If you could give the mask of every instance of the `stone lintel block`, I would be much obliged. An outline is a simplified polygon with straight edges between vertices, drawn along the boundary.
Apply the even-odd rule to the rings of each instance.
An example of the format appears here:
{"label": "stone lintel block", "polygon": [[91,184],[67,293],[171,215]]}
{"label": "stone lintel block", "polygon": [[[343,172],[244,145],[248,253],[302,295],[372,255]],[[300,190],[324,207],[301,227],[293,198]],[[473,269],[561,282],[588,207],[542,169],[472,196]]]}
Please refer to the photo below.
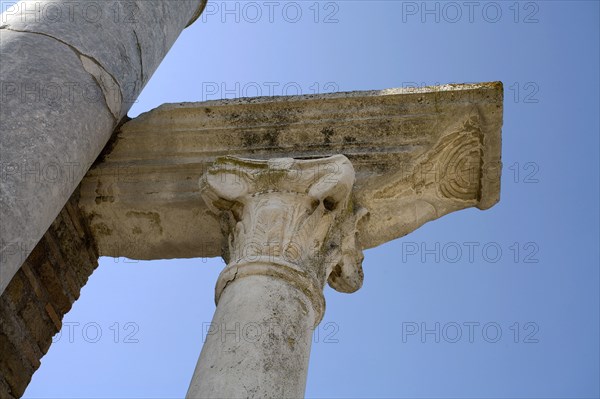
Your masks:
{"label": "stone lintel block", "polygon": [[356,172],[352,195],[354,206],[368,210],[368,214],[358,227],[362,249],[371,248],[407,234],[424,224],[451,212],[471,207],[486,209],[498,202],[500,190],[503,90],[501,82],[486,83],[299,96],[249,98],[163,105],[124,124],[114,135],[112,141],[84,178],[81,187],[80,206],[88,220],[100,255],[141,259],[206,257],[220,256],[222,243],[220,221],[202,200],[197,181],[218,158],[227,155],[251,159],[293,158],[298,159],[322,158],[339,154],[348,158]]}

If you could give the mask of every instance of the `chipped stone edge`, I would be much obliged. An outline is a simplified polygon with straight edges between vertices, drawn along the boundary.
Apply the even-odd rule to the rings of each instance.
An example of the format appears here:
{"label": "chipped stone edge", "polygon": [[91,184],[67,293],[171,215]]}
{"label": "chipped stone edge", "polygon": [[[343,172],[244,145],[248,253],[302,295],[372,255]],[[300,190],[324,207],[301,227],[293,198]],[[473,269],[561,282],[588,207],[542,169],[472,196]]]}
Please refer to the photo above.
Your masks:
{"label": "chipped stone edge", "polygon": [[188,23],[185,27],[186,28],[190,26],[200,17],[204,10],[207,4],[208,0],[201,0],[200,4],[197,10]]}
{"label": "chipped stone edge", "polygon": [[272,102],[298,102],[312,100],[347,99],[355,97],[372,97],[389,96],[407,94],[422,94],[452,92],[458,92],[474,90],[490,90],[503,92],[503,84],[499,81],[492,82],[455,84],[448,84],[436,86],[429,86],[414,88],[410,87],[402,88],[394,88],[379,90],[357,91],[344,91],[332,93],[279,96],[245,97],[230,99],[209,100],[198,102],[191,102],[169,103],[163,104],[136,117],[132,122],[141,119],[149,113],[166,112],[173,110],[190,109],[202,107],[251,104],[260,104]]}

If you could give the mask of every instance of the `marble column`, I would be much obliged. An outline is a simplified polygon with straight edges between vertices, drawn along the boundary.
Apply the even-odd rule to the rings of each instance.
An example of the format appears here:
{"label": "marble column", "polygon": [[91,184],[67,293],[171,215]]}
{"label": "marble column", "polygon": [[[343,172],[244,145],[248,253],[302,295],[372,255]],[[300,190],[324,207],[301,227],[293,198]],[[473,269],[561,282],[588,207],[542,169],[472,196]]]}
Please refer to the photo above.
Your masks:
{"label": "marble column", "polygon": [[226,157],[219,159],[200,181],[202,196],[213,213],[220,215],[223,234],[223,256],[227,265],[218,278],[215,293],[217,308],[212,321],[206,332],[206,339],[187,394],[187,398],[236,398],[259,397],[298,398],[304,395],[312,333],[323,317],[325,306],[323,291],[325,281],[342,292],[353,292],[362,286],[362,254],[357,239],[357,224],[367,211],[356,209],[352,199],[352,190],[355,178],[353,166],[345,156],[337,155],[332,157],[311,160],[277,159],[262,161]]}
{"label": "marble column", "polygon": [[36,0],[3,7],[0,26],[0,294],[56,217],[109,140],[114,129],[123,119],[141,91],[183,29],[201,13],[207,0],[155,0],[103,1]]}

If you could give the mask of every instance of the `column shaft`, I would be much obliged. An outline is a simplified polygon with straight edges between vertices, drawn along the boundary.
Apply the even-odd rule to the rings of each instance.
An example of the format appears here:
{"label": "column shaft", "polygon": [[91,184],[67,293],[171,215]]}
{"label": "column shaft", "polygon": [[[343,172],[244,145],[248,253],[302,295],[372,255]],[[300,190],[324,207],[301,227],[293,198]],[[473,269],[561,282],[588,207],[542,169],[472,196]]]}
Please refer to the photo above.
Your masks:
{"label": "column shaft", "polygon": [[0,169],[0,294],[56,217],[111,136],[114,128],[125,115],[182,30],[202,8],[206,0],[164,0],[96,1],[41,0],[20,2],[6,9],[0,20]]}
{"label": "column shaft", "polygon": [[300,398],[304,395],[314,319],[312,305],[305,294],[281,278],[262,275],[252,275],[230,281],[221,296],[212,323],[208,329],[205,342],[186,398]]}

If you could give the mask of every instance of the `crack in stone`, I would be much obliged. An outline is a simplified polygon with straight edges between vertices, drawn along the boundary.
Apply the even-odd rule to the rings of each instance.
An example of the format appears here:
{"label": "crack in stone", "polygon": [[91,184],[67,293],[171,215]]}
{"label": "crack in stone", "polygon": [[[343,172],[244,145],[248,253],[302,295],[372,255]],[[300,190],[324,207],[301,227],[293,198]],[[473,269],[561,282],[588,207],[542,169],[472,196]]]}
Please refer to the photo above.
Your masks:
{"label": "crack in stone", "polygon": [[135,30],[133,30],[133,33],[135,37],[136,42],[136,46],[137,48],[140,61],[140,68],[141,82],[141,86],[143,87],[145,83],[144,72],[143,59],[141,45],[139,39]]}
{"label": "crack in stone", "polygon": [[237,267],[236,266],[234,274],[232,278],[227,280],[225,284],[221,290],[221,294],[227,287],[227,286],[235,280],[237,276],[239,268]]}
{"label": "crack in stone", "polygon": [[[118,119],[120,115],[122,106],[122,95],[118,83],[98,64],[93,60],[84,55],[80,55],[79,57],[85,70],[89,73],[96,82],[104,96],[105,102],[115,119]],[[113,97],[107,97],[110,95],[114,95],[118,94]]]}
{"label": "crack in stone", "polygon": [[16,29],[12,28],[8,25],[4,25],[0,28],[3,29],[19,33],[26,33],[40,35],[55,40],[71,49],[79,58],[82,63],[83,68],[94,80],[103,94],[104,104],[107,109],[115,121],[119,120],[120,109],[118,114],[115,114],[111,108],[107,96],[109,94],[104,91],[104,86],[95,75],[88,70],[85,65],[82,56],[88,59],[92,62],[104,73],[109,76],[118,88],[118,90],[120,97],[120,103],[122,103],[122,89],[115,77],[102,66],[95,58],[80,51],[72,45],[58,38],[46,33],[33,31]]}

